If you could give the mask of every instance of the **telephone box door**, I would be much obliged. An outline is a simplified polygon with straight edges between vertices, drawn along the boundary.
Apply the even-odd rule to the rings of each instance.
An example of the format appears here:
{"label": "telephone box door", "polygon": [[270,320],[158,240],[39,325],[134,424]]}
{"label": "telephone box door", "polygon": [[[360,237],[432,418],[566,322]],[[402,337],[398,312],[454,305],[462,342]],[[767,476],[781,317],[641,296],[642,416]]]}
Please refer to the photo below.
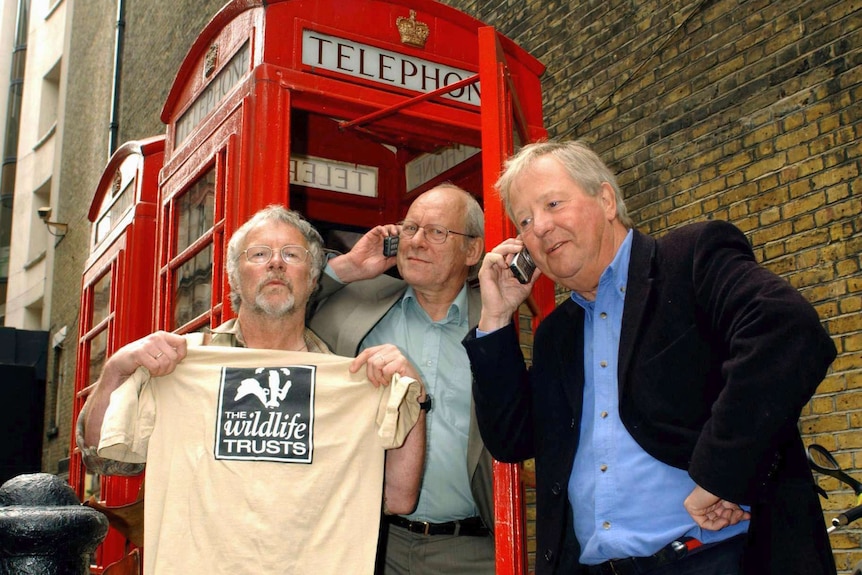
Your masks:
{"label": "telephone box door", "polygon": [[[505,239],[517,235],[517,231],[509,220],[494,188],[504,163],[521,145],[547,136],[544,128],[529,125],[524,107],[512,80],[505,56],[495,30],[489,26],[479,30],[479,71],[482,88],[482,119],[483,187],[485,219],[485,236],[486,250],[490,250]],[[494,462],[496,570],[497,574],[520,575],[526,573],[526,527],[524,490],[521,465]],[[532,316],[534,325],[554,308],[554,287],[544,275],[536,284],[527,306]]]}
{"label": "telephone box door", "polygon": [[[164,155],[164,135],[144,140],[129,142],[118,148],[107,164],[96,190],[88,216],[91,223],[90,252],[83,273],[75,381],[75,398],[73,406],[73,429],[85,400],[85,389],[97,380],[107,358],[120,347],[153,331],[154,322],[153,311],[155,265],[156,200],[158,192],[158,174]],[[142,477],[101,477],[88,472],[84,467],[73,431],[71,439],[69,481],[82,501],[94,496],[101,504],[111,507],[133,502],[138,495]],[[123,535],[112,528],[95,554],[95,569],[98,573],[105,566],[120,559],[130,546]]]}

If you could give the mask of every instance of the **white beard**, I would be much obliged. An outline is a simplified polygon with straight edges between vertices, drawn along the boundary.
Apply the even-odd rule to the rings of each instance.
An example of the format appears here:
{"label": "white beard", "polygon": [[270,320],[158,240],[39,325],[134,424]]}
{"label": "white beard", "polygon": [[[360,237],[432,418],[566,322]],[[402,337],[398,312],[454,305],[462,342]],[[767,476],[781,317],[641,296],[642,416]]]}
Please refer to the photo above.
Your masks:
{"label": "white beard", "polygon": [[253,310],[261,312],[266,315],[278,318],[290,315],[296,311],[295,298],[292,292],[285,301],[277,302],[273,302],[266,300],[262,294],[258,294],[255,300]]}
{"label": "white beard", "polygon": [[252,308],[255,312],[259,312],[271,317],[280,318],[293,314],[296,310],[296,299],[293,290],[292,283],[286,279],[286,286],[289,291],[289,295],[284,300],[277,302],[270,301],[261,291],[262,287],[258,287],[257,293]]}

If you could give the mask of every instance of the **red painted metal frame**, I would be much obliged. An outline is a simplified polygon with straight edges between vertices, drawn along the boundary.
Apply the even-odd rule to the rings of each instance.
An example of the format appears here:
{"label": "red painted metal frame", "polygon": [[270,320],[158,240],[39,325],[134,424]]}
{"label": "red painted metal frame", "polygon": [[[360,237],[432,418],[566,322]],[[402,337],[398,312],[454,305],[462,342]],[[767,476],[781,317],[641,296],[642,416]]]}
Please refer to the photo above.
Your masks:
{"label": "red painted metal frame", "polygon": [[[492,200],[497,197],[493,184],[497,180],[502,165],[513,150],[512,125],[507,87],[503,79],[505,75],[505,60],[499,49],[494,29],[483,29],[479,31],[480,55],[480,73],[482,89],[482,135],[485,226],[486,249],[490,249],[506,238],[514,236],[514,229],[505,214],[501,202]],[[506,575],[521,575],[525,572],[526,562],[525,539],[525,515],[520,470],[517,465],[494,462],[495,538],[496,550],[496,573]]]}
{"label": "red painted metal frame", "polygon": [[[291,206],[297,192],[289,181],[289,161],[294,148],[311,155],[326,150],[334,160],[368,161],[381,169],[380,198],[349,197],[333,198],[333,192],[308,188],[297,205],[319,219],[368,227],[400,217],[412,198],[406,193],[403,169],[396,169],[414,154],[453,144],[481,147],[482,153],[451,173],[462,180],[477,184],[480,175],[466,172],[466,166],[476,170],[481,160],[481,193],[486,215],[486,249],[515,234],[493,187],[504,161],[518,144],[544,137],[540,79],[545,67],[495,30],[440,3],[429,0],[366,0],[342,4],[333,0],[234,0],[215,16],[198,37],[179,70],[161,115],[167,126],[163,162],[158,177],[158,195],[151,206],[156,225],[155,255],[144,261],[157,262],[158,268],[150,286],[156,291],[153,316],[145,333],[154,329],[196,329],[201,321],[214,325],[232,316],[227,283],[223,277],[224,240],[257,209],[274,202]],[[330,31],[344,26],[346,38],[364,40],[417,57],[447,63],[478,73],[434,92],[417,95],[351,81],[334,73],[320,74],[296,62],[297,14]],[[213,225],[194,245],[214,242],[212,310],[184,327],[172,325],[173,290],[172,271],[190,252],[175,254],[175,200],[207,169],[215,167],[215,211]],[[519,466],[496,463],[495,468],[497,575],[521,575],[526,572],[524,501]],[[176,123],[208,86],[200,70],[209,48],[218,43],[225,62],[248,41],[250,55],[249,69],[211,110],[206,113],[180,143],[175,142]],[[426,51],[409,47],[377,30],[409,8],[441,31]],[[443,92],[474,84],[478,80],[481,86],[481,107],[454,104],[440,99]],[[375,162],[373,152],[351,155],[364,141],[399,148],[392,166]],[[538,282],[531,299],[536,321],[553,307],[553,287]],[[318,143],[292,141],[297,120],[305,121]],[[141,300],[124,293],[118,297],[128,305],[139,305]],[[117,484],[127,500],[132,494],[131,483]],[[330,134],[340,130],[345,142],[337,143]],[[79,354],[79,370],[88,364],[88,356]],[[129,339],[112,343],[111,351]],[[369,22],[356,23],[359,14]],[[326,119],[339,123],[325,127]]]}
{"label": "red painted metal frame", "polygon": [[[538,124],[530,122],[530,111],[535,116],[536,101],[532,99],[525,102],[521,98],[533,96],[519,94],[513,83],[498,36],[492,27],[479,29],[479,72],[482,88],[482,136],[485,225],[486,249],[490,249],[505,239],[514,236],[517,232],[505,213],[504,208],[494,187],[504,162],[516,149],[515,135],[523,143],[546,137],[546,131]],[[495,510],[496,574],[501,575],[523,575],[527,568],[524,486],[519,465],[494,462],[494,494]],[[546,279],[537,283],[533,293],[534,325],[554,308],[553,286]],[[534,110],[525,110],[524,103],[532,106]],[[537,106],[541,114],[541,101]]]}
{"label": "red painted metal frame", "polygon": [[[104,169],[88,213],[88,219],[95,224],[105,201],[114,193],[114,179],[120,167],[129,162],[137,163],[133,188],[128,192],[133,194],[131,205],[113,224],[113,229],[97,246],[91,236],[92,251],[87,260],[83,274],[71,436],[69,482],[83,500],[85,471],[75,440],[74,431],[78,415],[85,399],[80,392],[90,384],[96,374],[89,373],[93,336],[106,333],[106,353],[110,354],[123,345],[153,331],[152,303],[154,299],[156,200],[158,189],[158,174],[163,162],[165,137],[159,136],[145,140],[128,142],[114,153]],[[108,506],[122,505],[136,500],[142,477],[101,477],[99,501]],[[97,551],[94,573],[122,557],[130,545],[119,532],[112,528]],[[108,275],[111,282],[107,316],[93,326],[94,300],[94,285]],[[127,281],[131,276],[136,281]]]}

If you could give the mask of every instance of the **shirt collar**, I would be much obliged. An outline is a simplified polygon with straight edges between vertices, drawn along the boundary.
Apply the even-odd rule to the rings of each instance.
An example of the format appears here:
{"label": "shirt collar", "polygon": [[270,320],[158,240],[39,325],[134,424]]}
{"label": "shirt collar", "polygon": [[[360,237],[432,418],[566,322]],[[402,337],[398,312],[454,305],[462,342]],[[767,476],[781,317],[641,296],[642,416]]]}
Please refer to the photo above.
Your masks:
{"label": "shirt collar", "polygon": [[233,318],[212,329],[212,344],[217,345],[231,345],[236,342],[235,346],[240,347],[246,347],[240,330],[238,321]]}
{"label": "shirt collar", "polygon": [[[465,283],[450,306],[445,320],[439,323],[453,323],[460,324],[468,320],[468,285]],[[421,309],[412,286],[408,286],[400,302],[403,311],[406,311],[410,307],[414,306]]]}
{"label": "shirt collar", "polygon": [[[236,347],[246,347],[237,319],[233,318],[216,327],[211,330],[212,336],[211,345],[226,345]],[[325,342],[310,329],[306,327],[304,333],[304,339],[307,347],[307,351],[314,353],[332,353]]]}

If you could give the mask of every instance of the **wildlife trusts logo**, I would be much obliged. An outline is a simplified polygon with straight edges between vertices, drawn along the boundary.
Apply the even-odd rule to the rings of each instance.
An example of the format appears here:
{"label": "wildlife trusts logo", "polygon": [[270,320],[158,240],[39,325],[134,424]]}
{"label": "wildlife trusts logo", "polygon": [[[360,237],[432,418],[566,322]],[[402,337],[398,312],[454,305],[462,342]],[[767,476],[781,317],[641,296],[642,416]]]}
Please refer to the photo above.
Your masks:
{"label": "wildlife trusts logo", "polygon": [[291,463],[311,463],[313,450],[314,391],[316,374],[316,366],[296,365],[279,367],[241,368],[225,367],[221,372],[215,448],[215,459],[286,462]]}
{"label": "wildlife trusts logo", "polygon": [[[264,407],[272,409],[280,406],[280,402],[285,399],[292,383],[289,379],[281,384],[282,374],[288,377],[292,374],[288,368],[271,369],[257,368],[255,371],[255,377],[251,378],[247,378],[241,381],[234,400],[237,401],[248,395],[252,395],[258,398]],[[267,372],[267,388],[264,388],[257,376]]]}

